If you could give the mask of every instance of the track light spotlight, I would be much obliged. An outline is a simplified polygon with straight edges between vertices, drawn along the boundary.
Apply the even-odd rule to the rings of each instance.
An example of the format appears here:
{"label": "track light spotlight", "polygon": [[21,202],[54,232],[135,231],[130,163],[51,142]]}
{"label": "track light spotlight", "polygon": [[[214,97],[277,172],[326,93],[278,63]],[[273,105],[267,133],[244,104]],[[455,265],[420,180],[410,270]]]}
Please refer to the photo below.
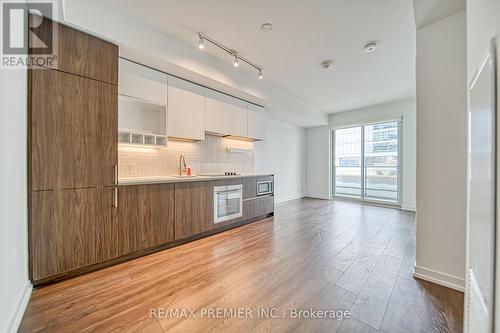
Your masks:
{"label": "track light spotlight", "polygon": [[234,67],[238,67],[239,65],[239,59],[237,54],[234,54],[234,60],[233,65]]}
{"label": "track light spotlight", "polygon": [[204,40],[201,34],[198,34],[199,38],[198,44],[198,48],[202,50],[204,49]]}
{"label": "track light spotlight", "polygon": [[258,75],[258,79],[263,79],[263,74],[262,70],[259,70]]}

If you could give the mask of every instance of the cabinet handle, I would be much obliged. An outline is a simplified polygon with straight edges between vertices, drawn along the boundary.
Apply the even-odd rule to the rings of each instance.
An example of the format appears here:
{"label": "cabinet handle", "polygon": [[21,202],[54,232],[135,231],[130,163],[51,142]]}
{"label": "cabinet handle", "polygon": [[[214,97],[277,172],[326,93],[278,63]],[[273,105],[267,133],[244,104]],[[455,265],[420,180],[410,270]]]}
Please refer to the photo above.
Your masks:
{"label": "cabinet handle", "polygon": [[113,207],[118,208],[118,188],[116,187],[114,188],[113,203]]}
{"label": "cabinet handle", "polygon": [[114,184],[117,185],[118,183],[118,165],[113,165],[114,171]]}

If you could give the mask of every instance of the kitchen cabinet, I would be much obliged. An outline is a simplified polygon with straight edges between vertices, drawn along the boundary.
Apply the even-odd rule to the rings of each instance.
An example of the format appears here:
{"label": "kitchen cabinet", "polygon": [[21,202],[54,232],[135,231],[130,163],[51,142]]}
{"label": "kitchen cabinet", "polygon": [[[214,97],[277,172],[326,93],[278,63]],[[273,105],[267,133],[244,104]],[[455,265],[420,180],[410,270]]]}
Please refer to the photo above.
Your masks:
{"label": "kitchen cabinet", "polygon": [[260,217],[264,216],[273,212],[274,210],[274,196],[270,195],[269,196],[257,197],[258,198],[243,201],[243,220],[247,221]]}
{"label": "kitchen cabinet", "polygon": [[30,93],[29,97],[30,113],[29,131],[31,190],[46,190],[90,187],[100,185],[112,185],[116,183],[117,149],[117,90],[116,86],[58,71],[43,69],[31,69],[29,73]]}
{"label": "kitchen cabinet", "polygon": [[[118,47],[111,43],[90,35],[44,17],[39,27],[40,16],[30,14],[29,19],[32,27],[36,27],[36,33],[43,40],[50,40],[42,37],[52,33],[52,27],[57,30],[57,52],[56,50],[57,60],[53,62],[48,62],[49,68],[112,84],[115,85],[118,83]],[[30,37],[29,41],[30,45],[34,41]]]}
{"label": "kitchen cabinet", "polygon": [[240,137],[247,137],[248,133],[248,103],[244,101],[234,98],[234,107],[233,130],[233,136]]}
{"label": "kitchen cabinet", "polygon": [[254,198],[257,196],[256,193],[256,177],[246,177],[244,178],[243,179],[243,200]]}
{"label": "kitchen cabinet", "polygon": [[191,140],[195,141],[204,140],[205,136],[205,103],[204,88],[190,82],[172,76],[168,76],[168,96],[167,119],[167,128],[168,136],[172,138]]}
{"label": "kitchen cabinet", "polygon": [[265,136],[266,117],[264,108],[253,104],[248,103],[248,132],[247,136],[252,139],[257,140],[264,140]]}
{"label": "kitchen cabinet", "polygon": [[117,203],[119,215],[118,242],[118,251],[120,255],[123,255],[146,249],[167,243],[174,240],[174,209],[175,207],[174,184],[149,184],[145,185],[123,186],[119,187],[118,203]]}
{"label": "kitchen cabinet", "polygon": [[185,182],[175,184],[175,200],[176,204],[175,211],[175,239],[177,240],[198,234],[209,230],[214,229],[213,182]]}
{"label": "kitchen cabinet", "polygon": [[[66,272],[113,258],[116,254],[116,232],[117,224],[115,208],[112,207],[113,193],[111,188],[101,191],[95,188],[31,192],[32,205],[31,203],[30,236],[31,244],[30,248],[32,260],[32,277],[34,281]],[[110,205],[107,209],[103,210],[103,205]]]}
{"label": "kitchen cabinet", "polygon": [[155,104],[165,106],[167,103],[167,74],[161,72],[125,59],[119,59],[119,81],[118,85],[119,89],[119,94],[135,98]]}
{"label": "kitchen cabinet", "polygon": [[[80,272],[95,264],[105,262],[118,256],[117,248],[118,214],[115,202],[118,156],[117,142],[118,132],[118,46],[58,23],[52,24],[58,32],[57,59],[49,68],[32,67],[28,71],[28,183],[29,221],[28,225],[30,277],[35,284]],[[44,18],[41,26],[37,28],[37,33],[46,34],[50,32],[51,19]],[[30,14],[30,20],[33,24],[37,18]]]}
{"label": "kitchen cabinet", "polygon": [[233,122],[234,118],[233,111],[233,97],[221,93],[210,89],[205,89],[205,131],[217,135],[231,135],[233,132]]}

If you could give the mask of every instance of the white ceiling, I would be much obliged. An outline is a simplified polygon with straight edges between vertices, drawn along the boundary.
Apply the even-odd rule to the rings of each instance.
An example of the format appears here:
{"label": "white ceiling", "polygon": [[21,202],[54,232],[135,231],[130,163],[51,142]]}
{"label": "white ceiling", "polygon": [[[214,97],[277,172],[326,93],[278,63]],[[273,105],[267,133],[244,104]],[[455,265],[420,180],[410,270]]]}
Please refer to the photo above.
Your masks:
{"label": "white ceiling", "polygon": [[[302,108],[322,114],[326,114],[414,96],[415,28],[412,1],[408,0],[260,0],[246,1],[224,0],[192,0],[188,1],[170,0],[100,0],[127,15],[133,17],[192,48],[192,52],[198,52],[196,32],[200,31],[229,47],[236,49],[243,56],[263,66],[265,79],[261,80],[245,81],[245,87],[265,97],[266,102],[276,107],[281,103],[273,96],[287,96]],[[227,64],[226,75],[236,77],[242,72],[256,77],[256,71],[242,64],[237,71],[231,66],[231,58],[207,45],[204,57],[209,64],[215,59],[223,65]],[[377,40],[379,46],[376,52],[367,55],[362,51],[366,42]],[[318,64],[325,59],[333,59],[335,65],[328,71],[323,71]],[[273,23],[273,31],[267,33],[260,30],[260,25],[266,22]],[[316,125],[301,118],[299,125],[308,126]],[[271,88],[281,92],[274,94],[265,92]]]}
{"label": "white ceiling", "polygon": [[414,4],[414,13],[415,17],[416,27],[419,28],[426,26],[445,18],[455,14],[466,9],[466,0],[413,0]]}

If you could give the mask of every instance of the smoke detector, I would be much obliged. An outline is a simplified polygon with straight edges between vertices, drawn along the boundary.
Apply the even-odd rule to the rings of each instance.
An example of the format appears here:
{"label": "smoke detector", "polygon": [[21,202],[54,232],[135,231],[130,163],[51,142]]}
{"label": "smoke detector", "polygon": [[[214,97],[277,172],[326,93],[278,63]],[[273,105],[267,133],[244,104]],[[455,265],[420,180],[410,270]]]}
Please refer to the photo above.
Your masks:
{"label": "smoke detector", "polygon": [[366,44],[364,48],[364,51],[366,54],[374,52],[377,48],[377,43],[375,42],[370,42]]}
{"label": "smoke detector", "polygon": [[267,32],[268,32],[272,30],[272,24],[270,23],[266,23],[262,24],[260,28],[261,28],[262,31]]}
{"label": "smoke detector", "polygon": [[332,67],[333,63],[333,61],[331,60],[325,60],[320,63],[322,69],[324,70],[328,70]]}

